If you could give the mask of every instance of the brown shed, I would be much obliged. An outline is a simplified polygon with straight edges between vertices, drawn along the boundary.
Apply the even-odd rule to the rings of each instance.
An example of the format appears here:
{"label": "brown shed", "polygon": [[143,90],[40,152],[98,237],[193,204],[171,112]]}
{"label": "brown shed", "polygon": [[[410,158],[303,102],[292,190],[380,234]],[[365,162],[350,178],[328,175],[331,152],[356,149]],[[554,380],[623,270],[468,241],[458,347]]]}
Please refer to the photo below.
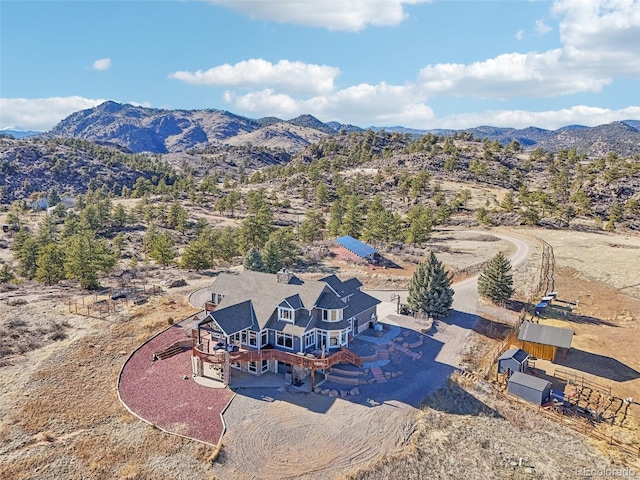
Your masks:
{"label": "brown shed", "polygon": [[574,333],[571,329],[556,327],[530,322],[524,322],[520,328],[518,338],[522,343],[521,348],[530,355],[542,359],[552,361],[556,358],[558,348],[560,348],[562,353],[562,359],[564,359],[570,347]]}

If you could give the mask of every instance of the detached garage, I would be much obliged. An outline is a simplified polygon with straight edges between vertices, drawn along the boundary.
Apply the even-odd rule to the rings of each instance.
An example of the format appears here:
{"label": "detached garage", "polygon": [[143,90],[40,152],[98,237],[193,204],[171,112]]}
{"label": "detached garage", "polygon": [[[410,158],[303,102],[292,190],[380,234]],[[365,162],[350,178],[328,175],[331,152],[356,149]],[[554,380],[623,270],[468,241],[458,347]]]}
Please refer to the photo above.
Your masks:
{"label": "detached garage", "polygon": [[551,382],[537,377],[519,372],[514,372],[509,379],[507,391],[510,393],[536,405],[541,405],[549,401],[551,393]]}

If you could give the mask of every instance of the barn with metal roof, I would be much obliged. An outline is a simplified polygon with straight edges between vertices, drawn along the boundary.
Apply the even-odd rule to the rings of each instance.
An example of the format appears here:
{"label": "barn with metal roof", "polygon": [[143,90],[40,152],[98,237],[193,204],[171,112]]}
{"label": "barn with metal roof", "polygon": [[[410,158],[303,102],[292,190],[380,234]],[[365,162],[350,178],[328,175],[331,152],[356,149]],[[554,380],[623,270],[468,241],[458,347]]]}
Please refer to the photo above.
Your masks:
{"label": "barn with metal roof", "polygon": [[555,359],[558,348],[562,349],[563,355],[563,360],[571,346],[572,338],[574,334],[573,330],[530,322],[523,322],[518,335],[518,339],[522,342],[521,348],[530,355],[534,356],[538,358],[552,361]]}

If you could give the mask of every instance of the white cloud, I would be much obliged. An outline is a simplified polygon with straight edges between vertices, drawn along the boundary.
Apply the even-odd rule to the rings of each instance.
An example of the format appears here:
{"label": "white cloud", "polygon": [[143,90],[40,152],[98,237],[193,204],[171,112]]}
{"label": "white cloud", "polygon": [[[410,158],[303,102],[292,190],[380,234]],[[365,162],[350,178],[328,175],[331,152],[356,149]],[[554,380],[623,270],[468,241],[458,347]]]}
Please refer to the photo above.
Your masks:
{"label": "white cloud", "polygon": [[589,126],[600,125],[622,120],[640,118],[640,106],[631,106],[618,110],[580,105],[558,110],[539,111],[511,110],[490,110],[482,112],[458,114],[448,116],[437,119],[433,126],[440,128],[465,129],[485,125],[503,127],[524,128],[532,126],[553,130],[568,125],[577,124]]}
{"label": "white cloud", "polygon": [[111,66],[111,59],[109,58],[105,58],[101,59],[95,60],[91,67],[92,70],[103,71],[109,69]]}
{"label": "white cloud", "polygon": [[56,97],[32,99],[22,98],[0,98],[0,128],[12,125],[16,125],[25,130],[46,131],[50,129],[67,116],[77,111],[94,107],[106,101],[102,99],[89,99],[76,96]]}
{"label": "white cloud", "polygon": [[547,25],[543,19],[538,19],[535,23],[536,30],[539,36],[543,36],[552,31],[552,28]]}
{"label": "white cloud", "polygon": [[520,41],[523,40],[525,32],[523,31],[525,30],[518,30],[514,36],[516,39]]}
{"label": "white cloud", "polygon": [[263,59],[250,59],[232,65],[226,64],[214,67],[205,71],[199,70],[195,72],[181,71],[170,74],[170,78],[184,81],[189,84],[246,88],[272,88],[278,90],[284,90],[300,94],[314,94],[331,91],[334,87],[334,79],[341,73],[338,68],[325,65],[308,64],[296,61],[281,60],[274,64]]}
{"label": "white cloud", "polygon": [[326,0],[321,1],[293,0],[266,1],[261,0],[208,0],[212,3],[224,6],[249,16],[253,19],[274,21],[282,23],[291,23],[300,25],[325,28],[331,30],[359,31],[369,26],[390,26],[400,24],[407,16],[404,7],[408,5],[426,2],[430,0]]}
{"label": "white cloud", "polygon": [[314,115],[326,121],[334,120],[362,125],[405,125],[409,124],[422,125],[433,118],[433,111],[425,103],[412,86],[394,86],[382,83],[377,85],[362,84],[328,94],[307,99],[297,99],[287,94],[279,93],[268,89],[241,95],[230,92],[225,92],[224,99],[231,104],[233,109],[242,111],[244,114],[257,117],[271,115],[283,118],[290,118],[306,113]]}
{"label": "white cloud", "polygon": [[[472,96],[484,98],[551,97],[582,92],[597,92],[613,81],[616,76],[640,77],[640,0],[596,0],[585,2],[570,0],[560,0],[555,3],[552,9],[553,14],[561,17],[559,30],[562,46],[545,52],[507,53],[485,60],[469,64],[439,64],[426,66],[419,72],[419,80],[428,94],[443,94],[455,96]],[[535,24],[539,34],[546,34],[550,28],[541,19]],[[520,39],[520,31],[515,36]]]}
{"label": "white cloud", "polygon": [[492,59],[470,64],[439,64],[425,67],[419,72],[418,81],[428,94],[444,94],[456,96],[473,96],[483,98],[498,98],[505,99],[519,96],[538,97],[550,97],[587,91],[598,91],[611,82],[611,77],[591,71],[591,66],[572,61],[570,52],[561,49],[556,49],[541,53],[532,52],[527,54],[513,53],[500,55]]}
{"label": "white cloud", "polygon": [[555,2],[552,12],[561,17],[559,28],[560,37],[566,49],[571,49],[581,53],[581,61],[590,62],[598,66],[601,71],[607,70],[613,75],[621,75],[640,76],[640,0],[601,0],[584,2],[571,0],[560,0]]}

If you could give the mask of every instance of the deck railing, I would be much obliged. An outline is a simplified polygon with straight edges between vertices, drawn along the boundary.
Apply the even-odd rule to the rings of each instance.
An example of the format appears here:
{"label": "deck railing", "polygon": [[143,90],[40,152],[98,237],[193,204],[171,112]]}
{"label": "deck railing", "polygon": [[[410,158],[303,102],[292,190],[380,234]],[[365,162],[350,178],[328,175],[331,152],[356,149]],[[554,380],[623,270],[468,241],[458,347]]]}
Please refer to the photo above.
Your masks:
{"label": "deck railing", "polygon": [[193,349],[194,356],[210,363],[224,363],[226,354],[229,358],[229,362],[244,362],[270,360],[275,360],[286,363],[293,364],[314,370],[318,370],[327,369],[338,363],[347,362],[359,367],[362,367],[362,360],[358,355],[344,347],[338,351],[324,358],[318,358],[271,349],[227,352],[223,350],[213,353],[205,352],[202,344],[196,344]]}

